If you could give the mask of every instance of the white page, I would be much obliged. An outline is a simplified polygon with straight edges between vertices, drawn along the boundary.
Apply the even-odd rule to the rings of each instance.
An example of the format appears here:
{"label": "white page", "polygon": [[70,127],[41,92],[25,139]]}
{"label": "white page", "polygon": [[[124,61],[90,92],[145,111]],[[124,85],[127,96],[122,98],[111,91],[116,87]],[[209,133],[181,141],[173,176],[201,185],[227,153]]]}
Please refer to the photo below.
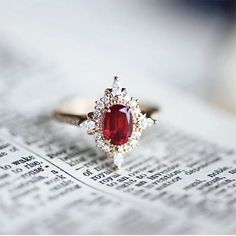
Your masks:
{"label": "white page", "polygon": [[[236,123],[234,119],[207,106],[191,97],[159,84],[158,89],[150,83],[137,85],[142,99],[148,93],[148,99],[161,106],[160,121],[156,127],[145,132],[139,146],[126,158],[122,169],[115,172],[111,166],[112,161],[105,158],[104,154],[96,148],[93,139],[87,136],[85,131],[56,121],[51,119],[50,114],[59,103],[70,96],[85,94],[86,81],[78,80],[76,85],[62,75],[56,66],[41,64],[36,60],[18,52],[9,46],[0,51],[1,65],[1,80],[0,181],[0,205],[1,233],[25,233],[67,233],[96,234],[105,233],[109,234],[196,233],[235,233],[235,180],[236,170],[235,157]],[[98,85],[87,92],[99,94]],[[127,90],[132,96],[132,87]]]}

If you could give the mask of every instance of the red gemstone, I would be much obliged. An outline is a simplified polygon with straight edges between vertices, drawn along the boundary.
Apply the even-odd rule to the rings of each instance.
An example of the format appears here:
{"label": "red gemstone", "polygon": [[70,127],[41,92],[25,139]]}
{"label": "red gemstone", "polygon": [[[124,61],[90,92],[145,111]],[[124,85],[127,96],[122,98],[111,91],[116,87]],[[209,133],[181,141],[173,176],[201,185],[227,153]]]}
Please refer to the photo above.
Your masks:
{"label": "red gemstone", "polygon": [[110,111],[105,113],[104,120],[103,129],[103,133],[105,138],[110,140],[111,143],[115,145],[121,145],[125,144],[128,140],[128,138],[132,135],[133,125],[133,121],[132,114],[129,108],[123,105],[114,105],[110,107]]}

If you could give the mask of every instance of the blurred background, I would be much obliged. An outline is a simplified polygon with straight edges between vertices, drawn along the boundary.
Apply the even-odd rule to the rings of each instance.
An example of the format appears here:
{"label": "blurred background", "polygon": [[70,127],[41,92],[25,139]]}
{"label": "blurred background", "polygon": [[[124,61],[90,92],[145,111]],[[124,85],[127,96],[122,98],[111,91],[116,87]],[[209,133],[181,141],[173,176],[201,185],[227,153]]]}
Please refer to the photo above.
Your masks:
{"label": "blurred background", "polygon": [[110,85],[112,76],[117,75],[126,81],[126,87],[131,86],[135,83],[140,85],[143,90],[146,84],[150,84],[154,88],[161,84],[177,88],[183,93],[191,94],[214,106],[231,113],[236,114],[236,2],[231,0],[200,1],[184,0],[168,1],[146,0],[122,0],[118,1],[108,0],[93,1],[89,0],[23,0],[19,1],[13,0],[8,1],[0,0],[0,89],[3,90],[9,74],[8,65],[13,63],[15,55],[11,54],[13,49],[26,57],[30,55],[35,60],[55,65],[63,71],[63,77],[69,81],[74,81],[82,93],[86,93],[84,86],[91,86],[91,92],[102,80],[102,88]]}

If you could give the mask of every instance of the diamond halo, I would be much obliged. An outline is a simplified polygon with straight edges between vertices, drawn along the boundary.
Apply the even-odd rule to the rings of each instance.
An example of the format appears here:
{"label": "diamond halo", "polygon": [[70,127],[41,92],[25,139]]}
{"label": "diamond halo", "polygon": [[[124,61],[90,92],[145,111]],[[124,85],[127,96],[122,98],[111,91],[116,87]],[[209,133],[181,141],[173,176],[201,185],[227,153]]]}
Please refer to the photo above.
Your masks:
{"label": "diamond halo", "polygon": [[[120,168],[124,160],[125,155],[130,151],[137,145],[142,133],[146,128],[151,126],[156,123],[156,121],[145,116],[147,115],[142,113],[137,99],[135,99],[129,95],[126,89],[121,87],[118,77],[114,77],[114,80],[111,88],[106,89],[103,97],[96,101],[94,111],[88,114],[88,119],[79,125],[87,128],[87,133],[94,136],[97,147],[101,148],[107,155],[109,157],[113,158],[114,164],[117,168]],[[104,121],[106,113],[110,111],[111,108],[116,105],[121,105],[127,108],[131,112],[132,122],[131,121],[132,129],[131,135],[128,139],[124,144],[117,145],[112,143],[111,140],[106,138],[103,131],[104,127]]]}

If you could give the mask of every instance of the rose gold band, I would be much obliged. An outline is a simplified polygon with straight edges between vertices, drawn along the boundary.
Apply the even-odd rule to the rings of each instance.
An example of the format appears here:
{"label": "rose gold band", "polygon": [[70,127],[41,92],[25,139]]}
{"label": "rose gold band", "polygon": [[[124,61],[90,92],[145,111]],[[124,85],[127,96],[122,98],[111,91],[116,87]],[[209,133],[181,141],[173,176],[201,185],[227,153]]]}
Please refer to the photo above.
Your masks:
{"label": "rose gold band", "polygon": [[[88,99],[86,99],[78,97],[70,101],[63,104],[54,111],[53,116],[53,117],[62,122],[78,126],[90,116],[92,115],[91,111],[93,110],[94,106],[94,100]],[[143,103],[140,103],[140,109],[143,114],[146,114],[146,117],[153,119],[156,123],[157,119],[157,113],[159,112],[159,108],[156,106]]]}

